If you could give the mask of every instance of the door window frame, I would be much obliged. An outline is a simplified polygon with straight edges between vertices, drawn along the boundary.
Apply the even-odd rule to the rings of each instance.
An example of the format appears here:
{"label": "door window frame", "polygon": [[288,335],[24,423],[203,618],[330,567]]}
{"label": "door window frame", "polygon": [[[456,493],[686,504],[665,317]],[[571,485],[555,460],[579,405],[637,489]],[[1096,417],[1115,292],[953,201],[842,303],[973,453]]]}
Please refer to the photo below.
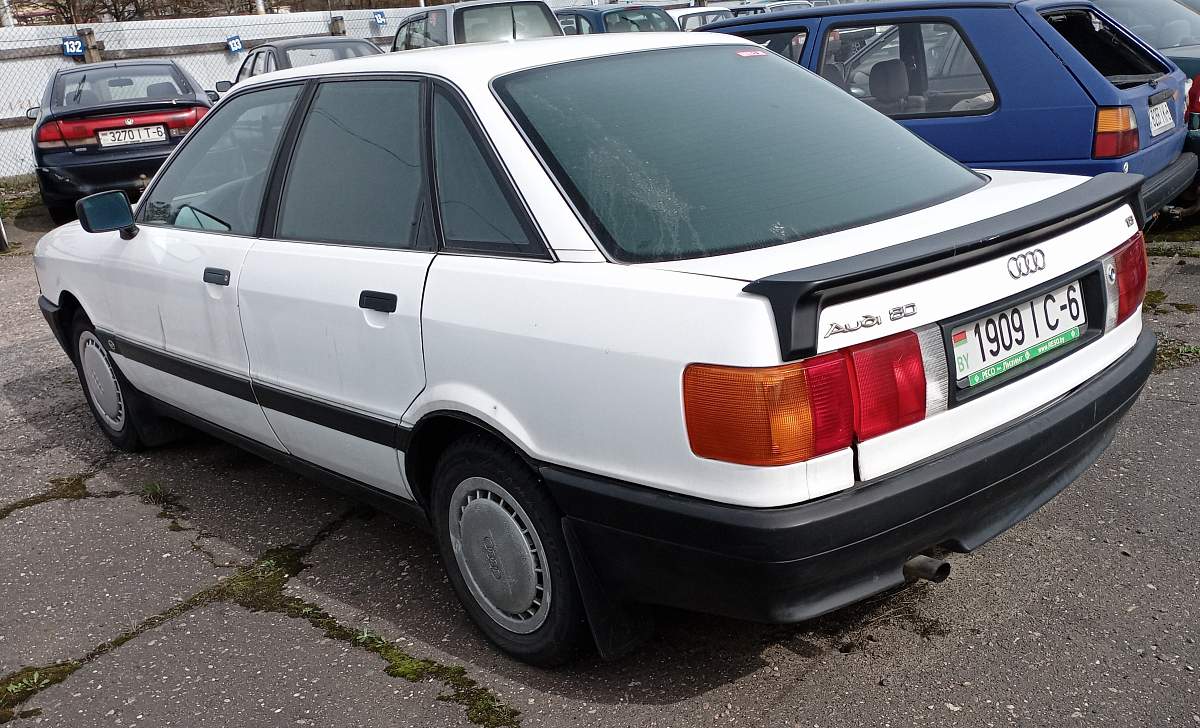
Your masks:
{"label": "door window frame", "polygon": [[[226,102],[230,99],[271,89],[294,86],[302,87],[292,102],[292,107],[283,126],[283,132],[273,151],[270,162],[267,167],[267,179],[259,206],[257,224],[253,233],[245,234],[213,230],[189,228],[143,221],[140,217],[144,207],[152,197],[156,187],[177,156],[199,136],[199,130],[216,117],[216,113],[204,115],[193,129],[172,151],[160,166],[159,170],[147,186],[133,211],[133,216],[140,227],[191,232],[240,238],[262,238],[263,220],[268,201],[272,183],[278,171],[281,156],[285,149],[290,149],[289,136],[298,119],[298,110],[307,107],[311,99],[309,86],[312,79],[284,79],[278,81],[259,84],[240,90],[234,88],[225,99]],[[222,102],[222,110],[227,104]]]}
{"label": "door window frame", "polygon": [[972,117],[988,116],[1000,111],[1002,103],[1002,96],[1000,91],[976,47],[957,19],[942,15],[870,15],[871,22],[861,18],[852,19],[848,16],[824,18],[817,29],[816,43],[812,45],[813,71],[819,74],[827,40],[831,31],[852,28],[895,26],[907,23],[928,24],[943,24],[949,26],[957,33],[962,44],[973,56],[993,96],[993,104],[989,109],[954,112],[949,111],[916,113],[888,117],[901,121],[925,119]]}

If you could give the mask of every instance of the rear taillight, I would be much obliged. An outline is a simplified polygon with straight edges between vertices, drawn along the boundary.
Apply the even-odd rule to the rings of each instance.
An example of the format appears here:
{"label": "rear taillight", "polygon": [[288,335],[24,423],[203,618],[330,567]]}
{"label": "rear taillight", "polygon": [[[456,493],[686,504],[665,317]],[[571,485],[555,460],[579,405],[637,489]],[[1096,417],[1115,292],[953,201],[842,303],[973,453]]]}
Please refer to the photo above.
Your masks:
{"label": "rear taillight", "polygon": [[882,339],[851,347],[844,352],[850,364],[855,407],[854,416],[854,427],[858,440],[866,440],[925,419],[926,385],[921,349],[916,332],[909,331]]}
{"label": "rear taillight", "polygon": [[781,366],[758,368],[731,367],[703,364],[690,364],[683,373],[683,393],[686,427],[693,452],[701,457],[747,465],[766,466],[790,464],[848,447],[852,439],[851,395],[847,365],[843,355],[835,353]]}
{"label": "rear taillight", "polygon": [[167,119],[167,124],[170,136],[175,137],[181,137],[187,134],[194,125],[204,116],[208,109],[207,107],[192,107],[186,111],[172,116]]}
{"label": "rear taillight", "polygon": [[1187,82],[1187,113],[1200,113],[1200,82],[1200,74]]}
{"label": "rear taillight", "polygon": [[1139,148],[1139,138],[1137,124],[1132,108],[1127,106],[1120,107],[1101,107],[1097,113],[1093,156],[1098,159],[1122,157],[1137,152]]}
{"label": "rear taillight", "polygon": [[66,146],[61,130],[57,122],[49,121],[38,128],[36,136],[36,145],[38,149],[60,149]]}
{"label": "rear taillight", "polygon": [[1140,231],[1104,258],[1102,262],[1108,298],[1105,329],[1108,330],[1128,319],[1137,309],[1144,299],[1147,283],[1148,264],[1143,233]]}
{"label": "rear taillight", "polygon": [[686,425],[691,449],[697,456],[747,465],[783,465],[808,460],[923,420],[927,415],[945,409],[947,387],[945,357],[938,328],[930,325],[919,332],[910,331],[787,365],[761,368],[746,368],[699,364],[688,365],[683,376],[683,394]]}

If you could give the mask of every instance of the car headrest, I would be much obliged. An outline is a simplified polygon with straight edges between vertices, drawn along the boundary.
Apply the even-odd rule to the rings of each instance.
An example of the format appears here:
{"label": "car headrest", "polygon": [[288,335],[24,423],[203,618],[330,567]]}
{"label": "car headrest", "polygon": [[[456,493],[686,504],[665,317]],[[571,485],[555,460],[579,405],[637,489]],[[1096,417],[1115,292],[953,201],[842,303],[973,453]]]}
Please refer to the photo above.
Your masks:
{"label": "car headrest", "polygon": [[907,97],[909,93],[909,82],[906,68],[903,61],[899,59],[889,59],[877,63],[872,67],[869,77],[869,88],[871,96],[878,100],[886,102],[895,102]]}
{"label": "car headrest", "polygon": [[161,82],[148,85],[146,88],[146,98],[170,98],[176,95],[176,88],[174,84],[170,82]]}

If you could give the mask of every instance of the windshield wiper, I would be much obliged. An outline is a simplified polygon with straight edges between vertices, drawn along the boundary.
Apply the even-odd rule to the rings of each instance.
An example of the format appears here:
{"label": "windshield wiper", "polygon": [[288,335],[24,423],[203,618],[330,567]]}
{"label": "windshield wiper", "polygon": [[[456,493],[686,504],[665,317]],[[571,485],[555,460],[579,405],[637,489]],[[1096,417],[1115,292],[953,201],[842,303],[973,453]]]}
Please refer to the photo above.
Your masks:
{"label": "windshield wiper", "polygon": [[78,104],[78,102],[82,92],[84,83],[86,81],[87,73],[84,73],[81,78],[77,86],[72,98],[72,104]]}
{"label": "windshield wiper", "polygon": [[1136,86],[1158,80],[1166,75],[1162,73],[1150,73],[1146,74],[1121,74],[1106,76],[1106,79],[1119,88],[1127,88]]}

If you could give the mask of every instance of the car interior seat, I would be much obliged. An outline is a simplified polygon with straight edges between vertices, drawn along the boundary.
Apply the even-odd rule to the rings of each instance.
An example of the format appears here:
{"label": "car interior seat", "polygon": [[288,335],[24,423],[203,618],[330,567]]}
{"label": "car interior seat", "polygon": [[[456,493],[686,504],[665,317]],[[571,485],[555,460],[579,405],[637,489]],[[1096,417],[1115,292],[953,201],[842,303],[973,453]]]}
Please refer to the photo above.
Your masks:
{"label": "car interior seat", "polygon": [[170,82],[161,82],[148,85],[146,88],[146,98],[152,99],[167,98],[172,98],[177,94],[175,85]]}
{"label": "car interior seat", "polygon": [[873,66],[869,75],[869,90],[872,98],[871,105],[882,113],[889,114],[919,113],[925,110],[925,97],[909,95],[909,80],[907,70],[903,61],[899,59],[888,59],[877,63]]}

